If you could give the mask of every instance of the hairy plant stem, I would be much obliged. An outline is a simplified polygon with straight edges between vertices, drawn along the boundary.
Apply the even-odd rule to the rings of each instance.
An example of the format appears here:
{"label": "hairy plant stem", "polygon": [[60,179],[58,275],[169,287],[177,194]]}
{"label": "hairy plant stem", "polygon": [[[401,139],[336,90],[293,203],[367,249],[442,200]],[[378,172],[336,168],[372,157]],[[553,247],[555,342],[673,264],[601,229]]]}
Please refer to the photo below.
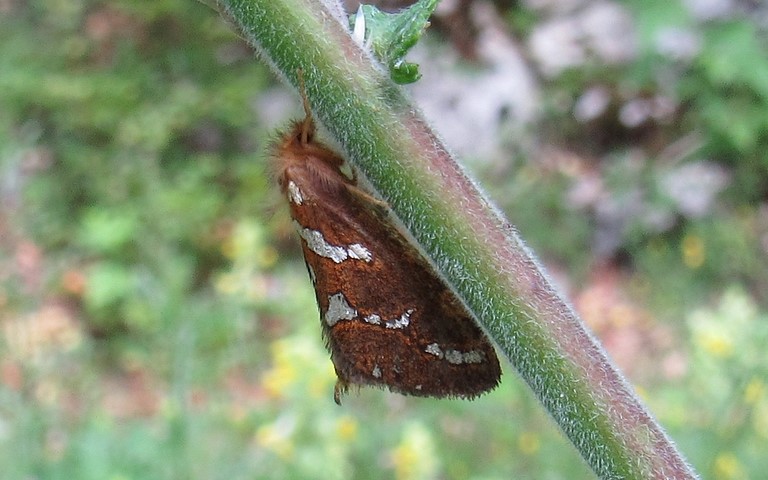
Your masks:
{"label": "hairy plant stem", "polygon": [[599,477],[615,479],[692,478],[696,476],[585,327],[553,287],[512,226],[495,209],[455,161],[402,92],[360,46],[353,41],[335,11],[319,0],[218,0],[220,10],[232,20],[275,72],[296,87],[297,71],[301,68],[313,112],[342,147],[348,160],[363,174],[372,190],[384,199],[428,258],[474,314],[483,329],[491,336]]}

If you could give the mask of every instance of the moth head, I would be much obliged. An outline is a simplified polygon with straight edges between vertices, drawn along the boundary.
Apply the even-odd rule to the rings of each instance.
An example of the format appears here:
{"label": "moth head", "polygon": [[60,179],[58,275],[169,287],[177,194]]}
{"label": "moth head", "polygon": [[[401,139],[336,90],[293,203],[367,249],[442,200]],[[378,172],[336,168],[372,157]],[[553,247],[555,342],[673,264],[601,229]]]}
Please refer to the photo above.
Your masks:
{"label": "moth head", "polygon": [[284,193],[287,192],[289,180],[293,180],[309,193],[310,187],[330,191],[335,191],[343,188],[345,183],[353,183],[342,169],[345,162],[339,155],[316,139],[317,128],[311,120],[304,119],[293,123],[288,131],[273,144],[272,152],[273,162],[273,174]]}

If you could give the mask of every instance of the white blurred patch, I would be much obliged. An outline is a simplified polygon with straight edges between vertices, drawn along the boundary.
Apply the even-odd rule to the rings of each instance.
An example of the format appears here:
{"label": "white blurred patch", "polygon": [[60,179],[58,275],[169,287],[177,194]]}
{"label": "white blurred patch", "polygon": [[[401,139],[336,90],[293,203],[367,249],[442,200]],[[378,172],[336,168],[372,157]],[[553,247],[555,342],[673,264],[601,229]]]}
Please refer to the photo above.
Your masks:
{"label": "white blurred patch", "polygon": [[612,2],[605,1],[594,3],[577,12],[571,13],[567,16],[554,18],[537,26],[529,37],[529,46],[532,54],[545,76],[553,77],[568,69],[580,66],[593,56],[606,63],[620,63],[630,61],[637,53],[637,40],[632,18],[624,8]]}
{"label": "white blurred patch", "polygon": [[667,171],[660,175],[659,182],[659,187],[664,194],[674,202],[679,212],[690,218],[699,218],[709,213],[717,196],[728,184],[729,176],[723,168],[715,163],[704,161],[687,163]]}

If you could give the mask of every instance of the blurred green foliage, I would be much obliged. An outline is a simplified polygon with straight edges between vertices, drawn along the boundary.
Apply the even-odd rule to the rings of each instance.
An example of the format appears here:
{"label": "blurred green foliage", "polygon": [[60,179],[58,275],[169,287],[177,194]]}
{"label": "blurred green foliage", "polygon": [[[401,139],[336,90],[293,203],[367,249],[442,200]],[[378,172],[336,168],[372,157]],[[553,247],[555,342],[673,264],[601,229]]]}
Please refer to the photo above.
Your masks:
{"label": "blurred green foliage", "polygon": [[[768,193],[768,54],[768,29],[743,14],[697,22],[680,1],[622,1],[629,10],[637,36],[636,52],[631,60],[607,65],[588,50],[583,66],[567,69],[544,81],[543,107],[548,115],[541,129],[546,140],[572,148],[577,154],[542,165],[523,159],[505,175],[487,174],[486,183],[514,222],[543,257],[569,264],[569,270],[582,278],[596,262],[615,261],[627,264],[643,282],[658,285],[650,291],[653,302],[675,317],[698,305],[710,293],[736,281],[762,293],[768,284],[768,258],[765,245],[766,219],[762,203]],[[725,185],[719,201],[694,214],[672,195],[674,188],[665,185],[684,165],[704,163],[720,173]],[[622,108],[637,100],[659,101],[668,99],[670,111],[655,119],[652,114],[637,125],[626,125],[620,117]],[[594,87],[605,93],[608,103],[601,117],[579,121],[573,111],[585,92]],[[536,13],[512,10],[507,15],[526,20],[526,26],[511,22],[525,36]],[[688,182],[704,184],[711,178],[690,175]],[[593,190],[591,200],[579,199],[580,190]],[[756,294],[762,305],[768,305],[768,296]],[[691,255],[692,244],[697,244],[697,259]],[[676,43],[677,52],[667,45]]]}
{"label": "blurred green foliage", "polygon": [[[684,11],[678,2],[654,1],[650,2],[630,1],[638,26],[643,35],[643,55],[637,65],[644,65],[642,81],[655,84],[651,88],[664,89],[675,94],[686,108],[681,121],[683,126],[698,130],[706,140],[701,152],[732,167],[735,178],[731,191],[738,201],[752,201],[762,198],[768,188],[768,157],[764,151],[768,140],[768,56],[766,52],[768,33],[765,28],[747,18],[733,17],[712,20],[702,24],[695,24],[690,14]],[[661,57],[658,52],[658,33],[665,29],[685,31],[694,35],[700,41],[699,50],[690,65],[686,67]],[[760,15],[758,8],[754,8],[756,17]]]}
{"label": "blurred green foliage", "polygon": [[[341,409],[332,402],[334,374],[319,335],[314,299],[297,247],[270,180],[265,151],[275,120],[254,106],[274,82],[271,75],[210,8],[190,0],[130,1],[37,1],[0,3],[0,310],[0,470],[6,479],[274,478],[592,478],[588,470],[506,365],[502,387],[473,402],[412,399],[370,389],[351,394]],[[592,325],[606,341],[638,342],[652,361],[631,360],[626,364],[651,407],[705,478],[758,478],[768,467],[762,448],[768,438],[765,343],[768,339],[765,206],[768,67],[764,33],[748,21],[712,21],[701,27],[703,48],[686,67],[662,58],[650,47],[654,32],[668,25],[692,25],[677,2],[631,2],[644,47],[632,64],[567,72],[550,85],[552,96],[574,96],[596,80],[638,90],[672,91],[684,107],[678,121],[661,129],[668,141],[694,130],[703,140],[696,151],[727,167],[733,175],[727,197],[701,217],[687,216],[657,188],[666,165],[651,154],[638,161],[628,135],[588,146],[601,149],[600,173],[608,194],[619,206],[634,205],[634,191],[641,191],[644,208],[618,229],[615,256],[631,259],[623,284],[638,301],[607,304],[606,323]],[[579,169],[544,168],[528,162],[489,186],[513,194],[499,197],[534,248],[589,290],[598,217],[567,199]],[[565,138],[589,137],[588,128],[554,115],[551,120]],[[511,11],[512,23],[526,33],[536,23],[536,14]],[[660,213],[673,221],[653,230],[646,219]],[[577,305],[587,312],[592,304],[581,294]]]}

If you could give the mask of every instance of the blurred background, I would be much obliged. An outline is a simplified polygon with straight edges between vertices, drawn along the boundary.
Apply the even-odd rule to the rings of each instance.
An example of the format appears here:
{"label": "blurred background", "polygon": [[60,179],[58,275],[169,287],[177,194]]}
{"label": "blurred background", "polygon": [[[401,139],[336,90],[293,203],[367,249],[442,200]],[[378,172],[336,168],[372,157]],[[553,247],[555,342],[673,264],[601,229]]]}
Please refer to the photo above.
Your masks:
{"label": "blurred background", "polygon": [[[594,478],[506,362],[502,386],[475,401],[412,399],[369,388],[351,394],[340,408],[333,403],[334,371],[320,337],[317,308],[285,206],[269,176],[268,147],[277,130],[301,115],[300,100],[281,86],[238,36],[207,5],[189,0],[0,0],[0,470],[4,479],[392,479],[561,479]],[[421,64],[423,80],[407,88],[444,138],[515,225],[687,457],[707,480],[761,478],[768,469],[768,354],[768,6],[758,0],[442,0],[429,32],[408,58]],[[381,2],[394,10],[403,2]]]}

